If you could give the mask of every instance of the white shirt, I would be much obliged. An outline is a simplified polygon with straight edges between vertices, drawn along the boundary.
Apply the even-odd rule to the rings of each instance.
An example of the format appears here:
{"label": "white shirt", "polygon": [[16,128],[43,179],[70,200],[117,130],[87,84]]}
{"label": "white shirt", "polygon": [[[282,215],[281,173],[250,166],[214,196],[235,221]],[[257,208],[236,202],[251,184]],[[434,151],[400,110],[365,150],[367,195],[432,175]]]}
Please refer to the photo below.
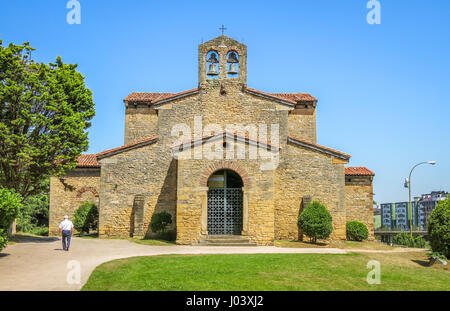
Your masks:
{"label": "white shirt", "polygon": [[65,220],[60,223],[59,228],[63,230],[69,230],[69,231],[74,227],[73,223],[69,220]]}

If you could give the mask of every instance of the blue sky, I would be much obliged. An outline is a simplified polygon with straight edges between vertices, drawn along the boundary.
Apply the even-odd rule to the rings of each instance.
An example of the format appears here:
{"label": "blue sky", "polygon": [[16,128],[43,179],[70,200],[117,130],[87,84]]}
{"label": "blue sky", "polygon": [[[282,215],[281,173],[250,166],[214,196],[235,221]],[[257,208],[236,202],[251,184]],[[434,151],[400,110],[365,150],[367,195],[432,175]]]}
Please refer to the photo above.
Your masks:
{"label": "blue sky", "polygon": [[51,62],[59,54],[66,63],[79,63],[79,70],[85,75],[88,87],[93,91],[97,114],[90,129],[90,154],[122,145],[124,132],[124,97],[134,91],[163,92],[177,92],[197,86],[197,45],[221,34],[218,28],[223,24],[228,28],[227,35],[245,43],[248,47],[248,86],[269,92],[308,92],[319,99],[317,111],[318,143],[351,154],[351,166],[366,166],[376,173],[374,184],[375,199],[378,203],[408,200],[408,191],[403,186],[403,180],[416,162],[431,160],[438,161],[436,166],[425,165],[417,168],[413,176],[413,195],[436,190],[450,190],[450,106],[448,93],[450,84],[450,0],[381,0],[381,25],[370,25],[366,22],[367,0],[248,1],[163,1],[131,0],[125,1],[81,0],[81,25],[69,25],[66,21],[66,0],[14,1],[2,0],[0,4],[0,37],[5,44],[29,41],[36,50],[32,56],[38,61]]}

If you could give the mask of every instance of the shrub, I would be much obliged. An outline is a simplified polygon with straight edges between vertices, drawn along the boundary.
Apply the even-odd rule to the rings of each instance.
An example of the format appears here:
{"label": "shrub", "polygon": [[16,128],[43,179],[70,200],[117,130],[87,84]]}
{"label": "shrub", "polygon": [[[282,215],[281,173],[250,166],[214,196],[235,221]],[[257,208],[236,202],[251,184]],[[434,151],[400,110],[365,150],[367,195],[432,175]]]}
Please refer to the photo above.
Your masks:
{"label": "shrub", "polygon": [[[18,231],[32,233],[39,228],[43,228],[48,227],[49,198],[48,190],[49,186],[45,186],[47,187],[45,193],[34,195],[29,197],[23,201],[23,206],[20,210],[17,216],[17,223],[16,227]],[[44,184],[48,185],[48,180],[46,180]]]}
{"label": "shrub", "polygon": [[35,234],[33,235],[48,236],[49,231],[48,227],[36,227],[29,233]]}
{"label": "shrub", "polygon": [[154,213],[151,219],[150,226],[151,230],[156,233],[157,232],[161,234],[164,234],[165,230],[168,225],[172,223],[172,217],[170,213],[163,211],[164,212]]}
{"label": "shrub", "polygon": [[22,206],[22,197],[18,194],[12,189],[11,190],[2,188],[4,189],[0,189],[0,251],[5,247],[8,240],[8,231],[11,225],[18,214],[19,210]]}
{"label": "shrub", "polygon": [[350,221],[346,223],[346,231],[347,239],[353,241],[362,241],[368,239],[369,233],[367,226],[363,223],[358,221]]}
{"label": "shrub", "polygon": [[86,202],[75,210],[73,220],[74,228],[81,233],[89,233],[90,230],[96,230],[98,225],[98,210],[96,206],[93,202]]}
{"label": "shrub", "polygon": [[445,256],[438,252],[431,252],[433,253],[429,253],[428,256],[429,260],[437,260],[435,259],[447,260],[446,256]]}
{"label": "shrub", "polygon": [[424,241],[423,236],[411,237],[410,233],[404,232],[402,232],[393,237],[393,244],[409,247],[424,248],[425,248],[426,244],[425,239]]}
{"label": "shrub", "polygon": [[393,244],[409,247],[414,247],[414,239],[410,234],[405,232],[401,232],[393,237]]}
{"label": "shrub", "polygon": [[158,239],[164,240],[167,241],[175,241],[176,239],[176,230],[168,230],[162,233],[160,233],[155,237]]}
{"label": "shrub", "polygon": [[450,258],[450,198],[439,202],[434,209],[431,214],[429,218],[428,226],[429,240],[433,252],[437,252],[442,254],[448,258]]}
{"label": "shrub", "polygon": [[316,244],[318,238],[321,239],[327,239],[330,235],[332,231],[332,217],[324,205],[317,201],[312,201],[314,202],[309,203],[305,209],[300,215],[298,219],[298,225],[301,230]]}
{"label": "shrub", "polygon": [[0,230],[0,251],[4,248],[5,248],[8,242],[8,234],[7,230],[1,229]]}
{"label": "shrub", "polygon": [[416,236],[414,240],[414,247],[419,248],[425,248],[426,246],[426,242],[423,237],[424,236]]}

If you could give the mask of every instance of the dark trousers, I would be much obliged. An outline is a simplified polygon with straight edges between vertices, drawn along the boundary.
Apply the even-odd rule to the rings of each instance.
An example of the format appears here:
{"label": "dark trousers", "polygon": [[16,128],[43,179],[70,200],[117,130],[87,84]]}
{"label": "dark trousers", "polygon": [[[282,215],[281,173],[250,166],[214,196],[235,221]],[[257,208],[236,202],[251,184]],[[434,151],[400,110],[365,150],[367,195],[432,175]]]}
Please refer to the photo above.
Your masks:
{"label": "dark trousers", "polygon": [[71,231],[69,230],[63,230],[62,233],[62,245],[64,250],[68,249],[70,245],[71,237]]}

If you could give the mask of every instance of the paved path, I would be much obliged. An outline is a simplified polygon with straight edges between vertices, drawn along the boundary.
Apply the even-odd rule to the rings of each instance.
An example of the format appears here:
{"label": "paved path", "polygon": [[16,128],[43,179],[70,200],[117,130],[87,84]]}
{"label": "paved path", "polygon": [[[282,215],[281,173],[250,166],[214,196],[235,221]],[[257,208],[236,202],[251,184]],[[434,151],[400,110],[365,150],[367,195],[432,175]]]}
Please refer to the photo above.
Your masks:
{"label": "paved path", "polygon": [[398,247],[398,248],[391,250],[380,250],[360,249],[351,249],[353,248],[344,249],[348,252],[365,253],[396,253],[415,252],[427,252],[431,251],[429,249],[419,248],[404,248]]}
{"label": "paved path", "polygon": [[[11,290],[79,290],[85,284],[95,267],[102,263],[116,259],[137,256],[149,256],[167,254],[243,254],[266,253],[319,253],[346,254],[345,250],[330,248],[288,248],[266,247],[227,247],[205,246],[150,246],[137,244],[128,240],[114,239],[91,239],[73,238],[70,251],[66,252],[62,250],[60,238],[41,238],[31,237],[9,246],[0,253],[0,291]],[[81,284],[68,284],[67,275],[71,271],[67,266],[72,259],[80,262],[81,274]]]}

